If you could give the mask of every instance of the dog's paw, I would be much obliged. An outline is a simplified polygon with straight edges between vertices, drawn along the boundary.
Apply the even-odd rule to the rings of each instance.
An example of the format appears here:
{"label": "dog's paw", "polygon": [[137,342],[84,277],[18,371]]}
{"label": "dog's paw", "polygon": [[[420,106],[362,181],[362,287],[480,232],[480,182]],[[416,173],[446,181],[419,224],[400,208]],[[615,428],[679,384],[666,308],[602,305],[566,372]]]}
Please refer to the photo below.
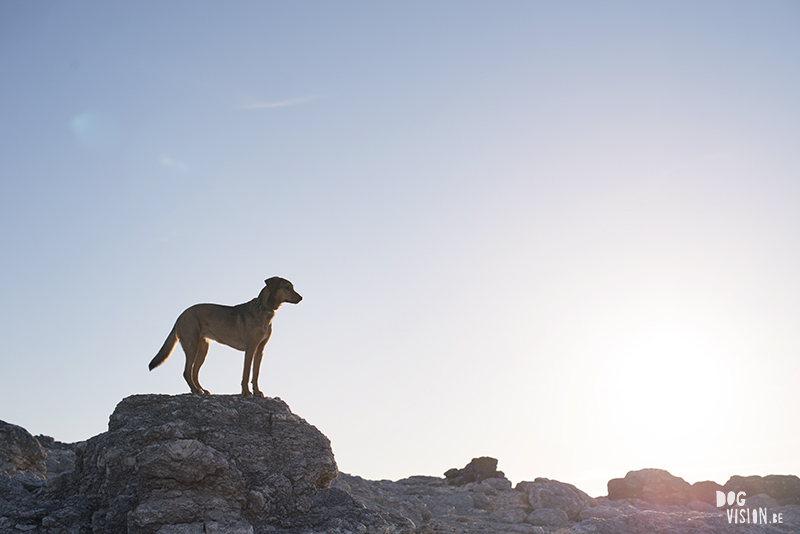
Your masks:
{"label": "dog's paw", "polygon": [[241,396],[244,397],[251,397],[254,395],[248,390],[244,390],[241,392]]}
{"label": "dog's paw", "polygon": [[264,396],[264,394],[259,390],[254,390],[253,394],[255,397],[259,397],[263,398]]}

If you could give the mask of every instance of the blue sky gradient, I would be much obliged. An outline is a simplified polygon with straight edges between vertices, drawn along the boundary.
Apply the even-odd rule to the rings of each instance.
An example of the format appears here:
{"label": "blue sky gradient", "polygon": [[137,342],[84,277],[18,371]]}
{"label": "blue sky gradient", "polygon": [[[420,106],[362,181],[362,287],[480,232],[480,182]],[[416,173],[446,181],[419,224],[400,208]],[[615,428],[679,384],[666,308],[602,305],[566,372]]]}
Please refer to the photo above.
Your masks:
{"label": "blue sky gradient", "polygon": [[[184,393],[181,351],[152,373],[146,369],[181,311],[195,302],[241,303],[254,297],[270,275],[288,277],[305,298],[300,305],[281,307],[262,367],[261,390],[280,398],[330,437],[341,470],[374,479],[441,473],[481,455],[493,455],[514,482],[542,476],[574,483],[594,495],[605,494],[605,481],[634,469],[659,466],[691,481],[740,474],[800,473],[793,408],[798,405],[800,284],[800,5],[796,2],[400,2],[146,2],[0,2],[0,330],[5,344],[0,355],[0,418],[63,441],[80,441],[105,430],[108,416],[122,397],[138,393]],[[200,378],[215,393],[238,392],[242,354],[214,345]]]}

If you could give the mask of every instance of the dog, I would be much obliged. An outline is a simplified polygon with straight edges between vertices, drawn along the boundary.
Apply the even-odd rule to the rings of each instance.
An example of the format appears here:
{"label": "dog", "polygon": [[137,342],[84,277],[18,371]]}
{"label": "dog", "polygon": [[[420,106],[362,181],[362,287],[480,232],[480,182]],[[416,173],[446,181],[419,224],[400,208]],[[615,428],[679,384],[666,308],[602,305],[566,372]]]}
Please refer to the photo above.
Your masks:
{"label": "dog", "polygon": [[[302,296],[295,291],[292,283],[280,277],[273,277],[265,280],[265,286],[257,297],[248,302],[234,306],[214,304],[197,304],[186,309],[178,318],[172,330],[158,353],[148,365],[151,371],[163,363],[170,355],[179,341],[186,355],[186,362],[183,375],[193,394],[211,395],[209,391],[201,387],[198,379],[199,371],[206,358],[210,339],[245,353],[241,395],[263,397],[263,393],[258,389],[258,377],[264,348],[272,333],[272,321],[276,310],[285,302],[296,304],[302,300]],[[247,385],[252,364],[252,393]]]}

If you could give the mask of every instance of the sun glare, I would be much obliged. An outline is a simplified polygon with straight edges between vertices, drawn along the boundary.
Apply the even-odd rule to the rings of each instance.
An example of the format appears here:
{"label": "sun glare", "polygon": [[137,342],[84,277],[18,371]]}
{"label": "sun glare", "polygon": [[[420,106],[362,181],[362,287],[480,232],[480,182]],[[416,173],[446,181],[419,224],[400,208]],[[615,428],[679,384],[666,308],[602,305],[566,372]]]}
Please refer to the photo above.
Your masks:
{"label": "sun glare", "polygon": [[723,349],[710,337],[687,326],[663,323],[645,327],[619,340],[619,344],[612,349],[605,371],[602,405],[616,439],[627,448],[631,458],[652,466],[661,467],[692,464],[715,444],[717,427],[708,416],[724,394],[727,380]]}

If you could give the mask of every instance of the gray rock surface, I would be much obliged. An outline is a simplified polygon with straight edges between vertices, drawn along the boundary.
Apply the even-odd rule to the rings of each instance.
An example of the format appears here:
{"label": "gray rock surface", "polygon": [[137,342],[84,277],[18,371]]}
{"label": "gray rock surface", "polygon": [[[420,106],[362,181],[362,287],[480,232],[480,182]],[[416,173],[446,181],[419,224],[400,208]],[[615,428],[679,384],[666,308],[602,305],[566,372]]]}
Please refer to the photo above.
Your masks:
{"label": "gray rock surface", "polygon": [[723,492],[733,491],[737,492],[744,491],[748,496],[767,495],[773,498],[781,505],[796,504],[800,505],[800,478],[794,475],[769,475],[764,477],[758,476],[733,476],[725,483],[722,489]]}
{"label": "gray rock surface", "polygon": [[[414,523],[414,533],[424,534],[447,532],[461,534],[652,534],[656,533],[693,534],[779,534],[800,532],[800,505],[788,505],[769,509],[770,514],[782,513],[782,523],[760,525],[729,523],[726,511],[698,501],[689,502],[701,506],[702,510],[694,510],[691,506],[654,504],[637,498],[611,500],[606,497],[592,498],[570,484],[544,479],[519,483],[514,490],[508,484],[497,488],[489,483],[501,479],[487,479],[480,483],[468,483],[462,486],[453,486],[443,478],[416,476],[394,482],[386,480],[373,481],[341,473],[331,486],[347,492],[371,509],[405,516]],[[552,493],[553,499],[538,498],[533,500],[538,504],[560,503],[565,489],[573,491],[582,507],[576,519],[570,519],[564,509],[544,506],[534,509],[530,504],[529,490],[537,488],[560,488]],[[768,505],[771,501],[755,501]]]}
{"label": "gray rock surface", "polygon": [[662,469],[644,469],[637,471],[631,471],[622,479],[613,479],[608,482],[608,497],[613,500],[634,498],[643,500],[650,503],[668,505],[686,505],[693,500],[692,486],[681,478],[674,476]]}
{"label": "gray rock surface", "polygon": [[[45,479],[37,488],[10,474],[0,473],[0,533],[19,532],[169,534],[204,532],[282,533],[341,532],[383,532],[410,533],[413,527],[406,518],[368,509],[345,492],[328,488],[338,472],[329,441],[320,431],[292,412],[281,399],[228,396],[138,395],[123,399],[110,417],[109,431],[73,446],[71,451],[43,438],[46,447],[20,433],[17,426],[2,445],[12,452],[9,463],[12,474],[27,466]],[[36,446],[43,450],[59,450],[58,461],[50,462],[53,470],[47,478],[45,453],[36,456]],[[72,460],[73,470],[62,471]]]}
{"label": "gray rock surface", "polygon": [[[32,437],[22,428],[4,424],[0,444],[5,459],[0,474],[0,534],[38,533],[55,534],[121,533],[145,534],[432,534],[442,532],[461,534],[779,534],[800,532],[797,476],[732,477],[724,487],[728,491],[746,491],[748,510],[764,509],[768,524],[730,522],[747,511],[741,507],[718,508],[709,502],[721,486],[713,482],[690,484],[660,469],[637,470],[609,483],[609,497],[593,498],[571,484],[543,478],[521,482],[514,487],[497,469],[497,460],[483,456],[445,477],[415,476],[397,481],[374,481],[339,473],[327,437],[295,414],[280,399],[182,395],[178,396],[141,395],[123,399],[110,418],[109,431],[81,443],[63,444],[45,436]],[[474,480],[456,484],[452,481],[466,475]]]}
{"label": "gray rock surface", "polygon": [[534,525],[550,527],[560,527],[569,525],[570,521],[567,515],[562,509],[554,508],[542,508],[538,509],[534,509],[525,519],[525,522]]}
{"label": "gray rock surface", "polygon": [[47,469],[45,451],[37,439],[35,438],[23,428],[0,420],[0,472],[5,473],[10,477],[15,479],[25,487],[34,488],[41,486],[44,482]]}
{"label": "gray rock surface", "polygon": [[587,494],[570,484],[539,477],[532,482],[520,482],[515,488],[524,494],[528,503],[533,510],[546,509],[562,510],[569,520],[577,520],[584,509],[596,506],[596,501]]}
{"label": "gray rock surface", "polygon": [[722,490],[722,486],[714,481],[701,481],[692,484],[692,495],[693,501],[697,501],[707,503],[713,505],[716,503],[716,492]]}
{"label": "gray rock surface", "polygon": [[481,457],[472,459],[463,469],[452,468],[444,473],[448,484],[458,486],[473,482],[478,482],[491,478],[505,478],[504,472],[496,470],[498,460],[490,457]]}
{"label": "gray rock surface", "polygon": [[611,519],[589,519],[578,523],[568,530],[568,534],[643,534],[647,533],[714,534],[732,534],[736,533],[749,534],[773,532],[788,532],[790,531],[769,530],[751,525],[729,525],[726,518],[721,514],[703,514],[680,511],[667,512],[650,510],[644,510],[637,513],[621,515]]}

